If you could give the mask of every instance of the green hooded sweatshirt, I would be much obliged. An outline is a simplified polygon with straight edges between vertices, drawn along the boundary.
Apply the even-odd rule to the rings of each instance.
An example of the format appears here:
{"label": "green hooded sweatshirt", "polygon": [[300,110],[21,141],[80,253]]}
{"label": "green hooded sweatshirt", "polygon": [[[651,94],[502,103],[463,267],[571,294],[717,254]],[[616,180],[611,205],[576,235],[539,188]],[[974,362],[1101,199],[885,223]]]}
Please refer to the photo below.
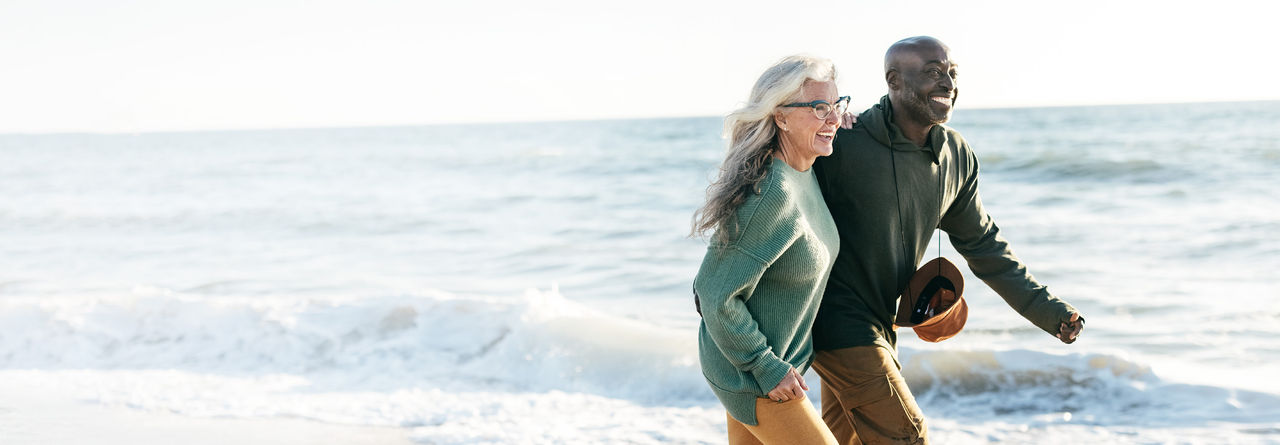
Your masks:
{"label": "green hooded sweatshirt", "polygon": [[1060,324],[1076,310],[1035,280],[1002,237],[996,224],[984,210],[978,192],[979,161],[964,138],[954,130],[939,124],[931,128],[925,148],[913,144],[894,123],[888,95],[879,104],[861,113],[853,129],[838,131],[832,156],[820,157],[813,166],[821,189],[839,232],[840,250],[823,296],[813,332],[814,349],[823,350],[876,345],[895,351],[897,338],[893,328],[900,294],[924,256],[935,228],[946,231],[955,249],[966,259],[971,270],[1019,313],[1045,332],[1056,335]]}

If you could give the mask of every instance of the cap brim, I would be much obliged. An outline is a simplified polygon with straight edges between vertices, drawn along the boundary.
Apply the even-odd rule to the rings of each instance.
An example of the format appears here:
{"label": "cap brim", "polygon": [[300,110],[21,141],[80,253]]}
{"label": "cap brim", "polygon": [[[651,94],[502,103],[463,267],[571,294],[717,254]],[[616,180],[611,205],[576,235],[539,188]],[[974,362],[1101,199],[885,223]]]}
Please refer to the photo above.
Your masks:
{"label": "cap brim", "polygon": [[[900,327],[911,327],[921,324],[926,324],[932,319],[950,312],[949,308],[916,323],[911,322],[911,314],[921,293],[935,277],[941,276],[950,282],[954,288],[954,294],[958,302],[962,302],[964,282],[963,276],[955,265],[944,257],[938,257],[921,266],[913,275],[900,297],[899,305],[894,324]],[[938,291],[926,297],[932,299],[938,296]]]}

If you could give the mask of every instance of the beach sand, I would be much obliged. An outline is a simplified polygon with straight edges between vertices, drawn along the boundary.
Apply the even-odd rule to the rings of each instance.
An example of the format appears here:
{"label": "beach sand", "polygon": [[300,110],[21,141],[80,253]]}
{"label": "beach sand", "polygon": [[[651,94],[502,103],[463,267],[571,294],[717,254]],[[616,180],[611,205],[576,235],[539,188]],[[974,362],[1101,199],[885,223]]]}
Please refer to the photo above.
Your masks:
{"label": "beach sand", "polygon": [[60,444],[64,445],[87,444],[105,445],[122,444],[183,444],[187,445],[242,444],[411,444],[408,429],[330,424],[308,420],[283,418],[273,419],[197,418],[165,412],[145,411],[122,407],[104,406],[87,401],[64,389],[23,387],[20,382],[0,381],[0,443],[11,445]]}

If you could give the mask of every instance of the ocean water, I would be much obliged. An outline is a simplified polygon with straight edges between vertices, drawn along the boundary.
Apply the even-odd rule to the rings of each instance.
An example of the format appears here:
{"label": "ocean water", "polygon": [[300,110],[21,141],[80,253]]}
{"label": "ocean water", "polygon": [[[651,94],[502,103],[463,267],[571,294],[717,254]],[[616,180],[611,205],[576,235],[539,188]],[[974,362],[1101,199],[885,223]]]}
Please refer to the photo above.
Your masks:
{"label": "ocean water", "polygon": [[[688,290],[706,245],[688,237],[690,219],[723,152],[719,117],[704,118],[372,128],[129,134],[0,135],[0,377],[34,387],[71,388],[85,403],[199,417],[298,418],[334,423],[401,427],[420,443],[722,443],[725,414],[700,376],[696,353],[696,317]],[[970,321],[963,335],[939,344],[923,343],[904,330],[899,355],[937,443],[1280,443],[1280,217],[1280,102],[993,110],[957,110],[951,125],[965,135],[982,160],[981,194],[988,209],[1035,276],[1082,311],[1089,321],[1080,342],[1066,346],[1033,327],[969,274]],[[944,241],[942,253],[960,260]]]}

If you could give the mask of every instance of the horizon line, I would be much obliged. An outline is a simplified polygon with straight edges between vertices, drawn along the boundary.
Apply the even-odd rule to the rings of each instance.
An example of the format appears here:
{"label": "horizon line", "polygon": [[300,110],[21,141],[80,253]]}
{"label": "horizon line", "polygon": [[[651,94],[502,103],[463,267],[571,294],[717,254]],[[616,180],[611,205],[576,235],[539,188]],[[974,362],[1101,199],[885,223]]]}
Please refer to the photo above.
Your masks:
{"label": "horizon line", "polygon": [[[22,132],[0,132],[0,136],[34,136],[89,135],[112,136],[195,133],[220,133],[272,131],[343,130],[457,126],[520,124],[627,121],[716,118],[723,118],[723,114],[704,115],[628,116],[602,117],[576,117],[552,119],[538,118],[486,121],[455,121],[431,122],[375,124],[354,124],[242,127],[198,128],[188,128],[130,131],[44,131]],[[1280,99],[1251,99],[1245,100],[1172,101],[1166,102],[1078,104],[974,106],[956,109],[957,113],[969,110],[1012,110],[1066,108],[1122,107],[1131,106],[1209,104],[1280,102]]]}

